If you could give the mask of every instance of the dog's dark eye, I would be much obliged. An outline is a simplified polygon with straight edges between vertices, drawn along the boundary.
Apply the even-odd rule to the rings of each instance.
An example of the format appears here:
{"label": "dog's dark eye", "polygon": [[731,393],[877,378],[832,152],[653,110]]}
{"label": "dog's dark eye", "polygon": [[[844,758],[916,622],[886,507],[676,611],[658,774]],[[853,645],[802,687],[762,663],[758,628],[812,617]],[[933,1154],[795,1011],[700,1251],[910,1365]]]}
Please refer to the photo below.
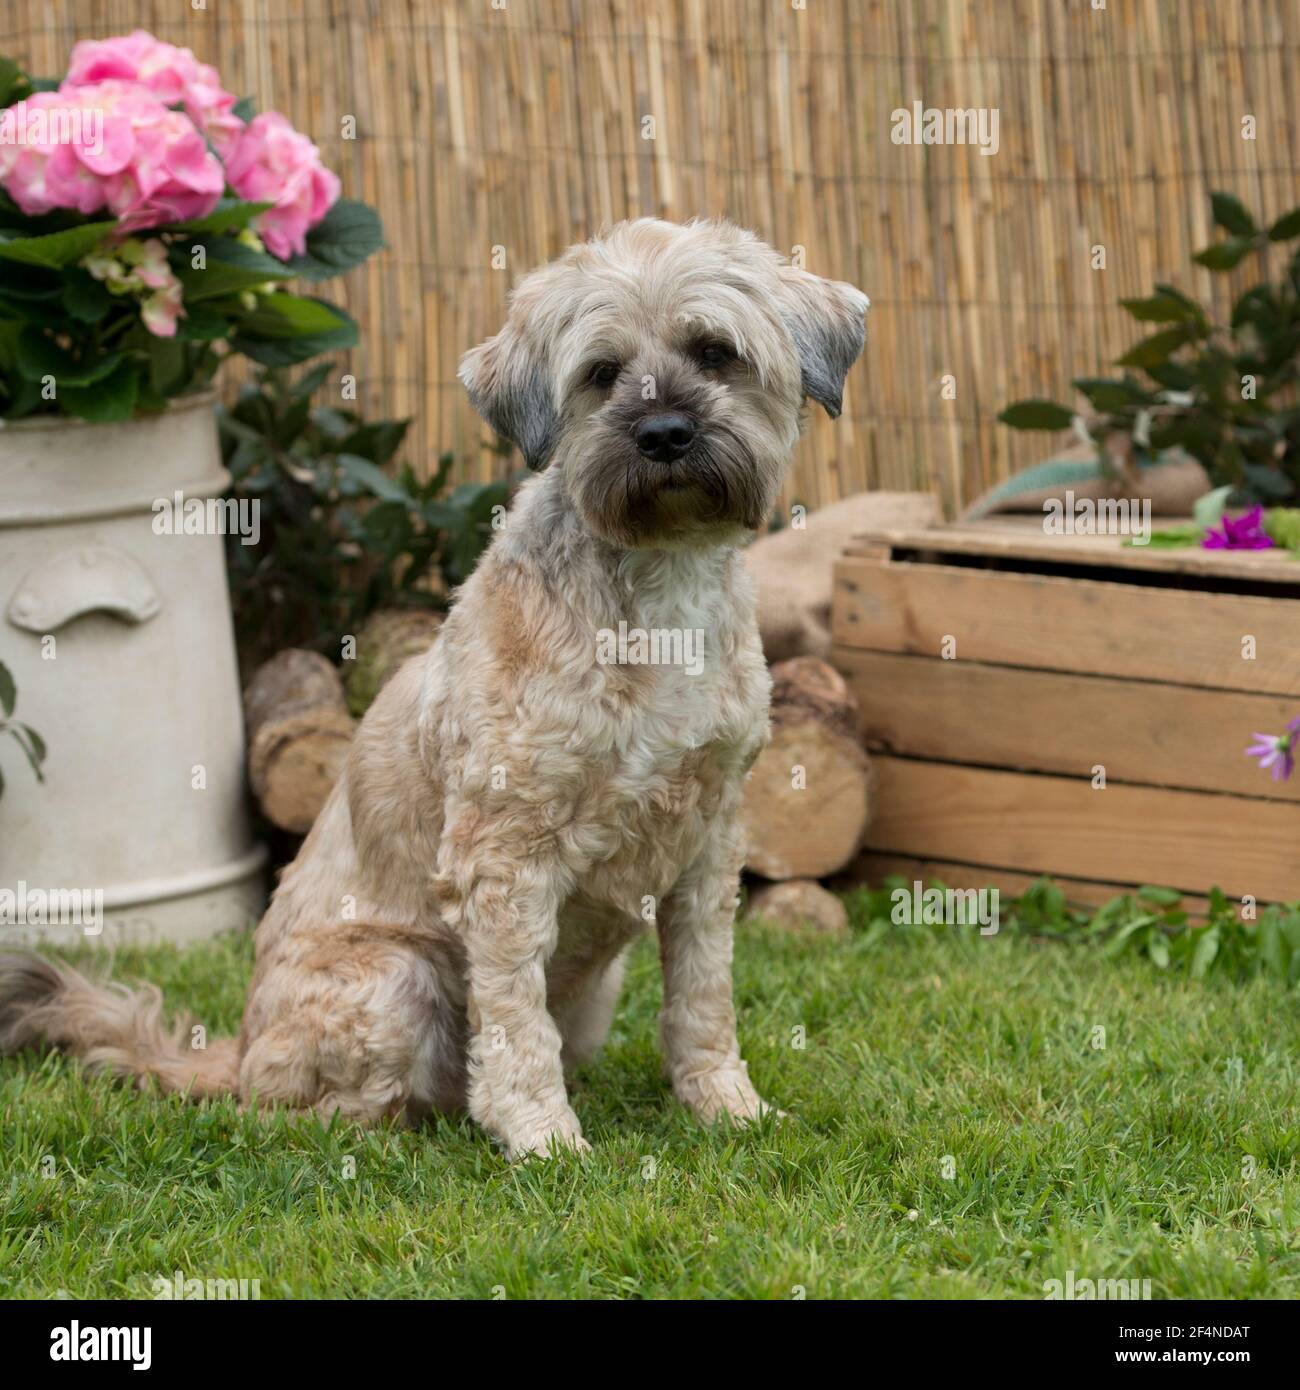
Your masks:
{"label": "dog's dark eye", "polygon": [[736,355],[729,345],[718,342],[711,342],[702,345],[698,351],[698,357],[702,366],[709,369],[721,368],[734,360]]}
{"label": "dog's dark eye", "polygon": [[621,370],[619,364],[614,362],[604,362],[594,365],[588,377],[592,384],[603,387],[612,386],[617,379]]}

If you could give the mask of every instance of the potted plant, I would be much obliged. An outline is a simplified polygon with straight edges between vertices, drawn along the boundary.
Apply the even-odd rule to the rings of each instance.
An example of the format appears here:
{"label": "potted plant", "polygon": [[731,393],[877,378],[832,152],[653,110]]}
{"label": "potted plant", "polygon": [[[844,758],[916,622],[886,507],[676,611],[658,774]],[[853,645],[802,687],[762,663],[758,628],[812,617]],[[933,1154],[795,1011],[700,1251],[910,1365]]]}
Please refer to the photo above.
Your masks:
{"label": "potted plant", "polygon": [[216,430],[211,382],[222,361],[233,353],[272,367],[296,363],[356,343],[356,324],[339,307],[285,285],[325,280],[362,262],[383,244],[379,219],[369,207],[346,199],[311,142],[275,111],[257,115],[190,53],[138,31],[128,36],[76,44],[61,82],[37,81],[0,59],[0,592],[5,658],[40,718],[50,749],[39,795],[0,803],[0,880],[102,889],[107,924],[141,937],[188,936],[241,924],[260,909],[262,850],[252,840],[244,808],[243,735],[224,555],[227,536],[257,528],[256,499],[231,505]]}

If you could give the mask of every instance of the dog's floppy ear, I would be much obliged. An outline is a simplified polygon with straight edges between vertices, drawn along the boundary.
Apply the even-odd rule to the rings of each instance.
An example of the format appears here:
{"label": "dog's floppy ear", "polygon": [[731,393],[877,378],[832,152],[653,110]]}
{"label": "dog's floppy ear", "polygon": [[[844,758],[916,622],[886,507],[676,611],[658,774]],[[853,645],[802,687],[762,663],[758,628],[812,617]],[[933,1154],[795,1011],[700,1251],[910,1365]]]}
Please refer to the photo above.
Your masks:
{"label": "dog's floppy ear", "polygon": [[505,437],[520,447],[529,470],[540,471],[549,462],[558,438],[559,423],[548,373],[510,322],[499,333],[465,354],[460,363],[459,376],[475,409],[497,433]]}
{"label": "dog's floppy ear", "polygon": [[819,402],[833,419],[841,414],[843,388],[847,372],[862,351],[865,340],[865,313],[869,305],[868,297],[848,283],[824,279],[790,264],[780,269],[783,288],[783,318],[795,344],[801,362],[803,394]]}

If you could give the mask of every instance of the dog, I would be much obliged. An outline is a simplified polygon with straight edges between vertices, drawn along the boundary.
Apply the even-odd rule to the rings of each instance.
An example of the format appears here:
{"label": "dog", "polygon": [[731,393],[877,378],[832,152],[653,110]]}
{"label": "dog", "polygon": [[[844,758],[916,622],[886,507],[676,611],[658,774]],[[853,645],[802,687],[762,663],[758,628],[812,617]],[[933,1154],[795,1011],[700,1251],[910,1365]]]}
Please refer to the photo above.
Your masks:
{"label": "dog", "polygon": [[[738,1049],[731,980],[734,920],[743,855],[742,782],[766,738],[770,684],[740,546],[771,517],[808,398],[838,416],[846,374],[864,347],[866,296],[791,264],[749,232],[721,220],[678,225],[644,218],[621,224],[524,277],[512,295],[503,329],[464,357],[459,374],[473,405],[534,470],[429,651],[401,667],[364,717],[344,771],[256,931],[256,962],[240,1035],[194,1051],[183,1044],[185,1023],[164,1027],[158,991],[94,983],[65,966],[23,953],[0,960],[0,1050],[54,1044],[96,1067],[199,1097],[234,1093],[243,1104],[279,1103],[368,1123],[465,1110],[516,1158],[588,1147],[566,1091],[566,1074],[598,1051],[613,1021],[628,944],[653,924],[663,971],[662,1053],[674,1094],[703,1120],[751,1121],[766,1112]],[[671,639],[637,661],[601,634],[699,634],[699,658],[687,668]]]}

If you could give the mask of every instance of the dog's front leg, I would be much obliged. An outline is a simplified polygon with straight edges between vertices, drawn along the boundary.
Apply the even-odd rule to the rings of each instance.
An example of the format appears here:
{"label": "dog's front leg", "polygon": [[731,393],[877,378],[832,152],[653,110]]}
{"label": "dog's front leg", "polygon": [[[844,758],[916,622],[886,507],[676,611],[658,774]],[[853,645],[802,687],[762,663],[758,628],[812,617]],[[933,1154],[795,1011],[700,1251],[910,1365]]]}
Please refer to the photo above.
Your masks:
{"label": "dog's front leg", "polygon": [[708,1122],[724,1115],[745,1122],[769,1110],[751,1083],[737,1041],[731,974],[734,919],[743,846],[738,822],[730,815],[717,821],[710,845],[681,878],[657,915],[664,987],[661,1029],[666,1068],[677,1098]]}
{"label": "dog's front leg", "polygon": [[556,1147],[588,1149],[577,1117],[568,1103],[561,1061],[562,1038],[547,1009],[546,963],[556,944],[558,891],[536,864],[529,864],[510,883],[497,879],[479,882],[466,898],[464,938],[468,962],[468,1004],[471,1027],[469,1109],[474,1119],[503,1142],[511,1160],[533,1153],[546,1156]]}

